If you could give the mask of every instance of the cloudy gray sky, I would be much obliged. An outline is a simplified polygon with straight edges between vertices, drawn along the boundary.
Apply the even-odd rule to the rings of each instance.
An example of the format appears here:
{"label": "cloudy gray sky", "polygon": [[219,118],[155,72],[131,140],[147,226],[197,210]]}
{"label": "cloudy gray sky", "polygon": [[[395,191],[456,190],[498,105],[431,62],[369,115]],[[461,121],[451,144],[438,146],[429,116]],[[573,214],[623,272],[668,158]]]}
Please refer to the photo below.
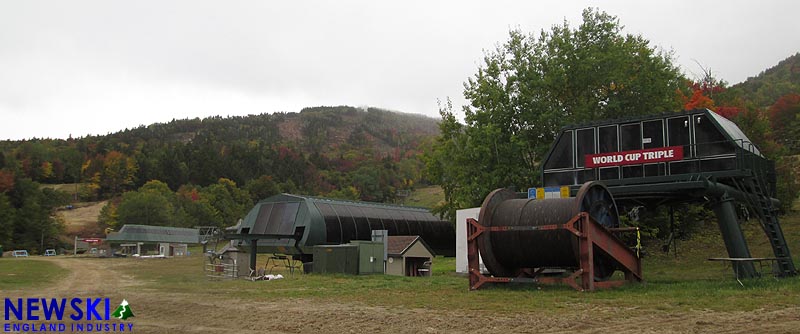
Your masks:
{"label": "cloudy gray sky", "polygon": [[297,111],[308,106],[331,105],[371,106],[437,117],[437,99],[451,98],[456,106],[463,104],[463,82],[476,72],[484,51],[506,40],[510,28],[536,32],[566,21],[578,25],[582,9],[593,6],[619,17],[627,33],[641,34],[655,45],[674,51],[677,62],[689,77],[703,73],[696,61],[729,83],[739,83],[800,50],[799,1],[548,1],[197,1],[63,1],[9,0],[0,2],[0,139],[64,138],[106,133],[172,119]]}

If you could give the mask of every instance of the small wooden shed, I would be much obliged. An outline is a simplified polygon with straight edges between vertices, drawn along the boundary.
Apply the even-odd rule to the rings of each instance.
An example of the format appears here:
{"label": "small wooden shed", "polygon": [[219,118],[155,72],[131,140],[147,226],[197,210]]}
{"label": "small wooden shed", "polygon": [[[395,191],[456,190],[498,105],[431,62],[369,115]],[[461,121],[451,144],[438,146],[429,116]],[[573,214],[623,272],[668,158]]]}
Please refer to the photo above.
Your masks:
{"label": "small wooden shed", "polygon": [[430,247],[418,236],[388,236],[386,274],[404,276],[430,276],[430,271],[433,257],[433,253]]}

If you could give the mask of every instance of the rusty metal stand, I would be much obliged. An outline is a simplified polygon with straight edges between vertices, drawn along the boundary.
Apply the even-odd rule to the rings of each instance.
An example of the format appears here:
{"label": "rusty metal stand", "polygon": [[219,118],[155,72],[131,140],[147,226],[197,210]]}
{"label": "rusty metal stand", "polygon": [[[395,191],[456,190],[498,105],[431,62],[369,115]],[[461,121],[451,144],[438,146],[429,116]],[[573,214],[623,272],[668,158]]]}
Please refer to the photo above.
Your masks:
{"label": "rusty metal stand", "polygon": [[[596,288],[607,288],[619,286],[627,282],[642,282],[641,262],[636,254],[604,227],[591,219],[588,213],[581,212],[564,224],[560,225],[528,226],[484,226],[474,219],[467,219],[467,248],[470,290],[476,290],[487,283],[556,283],[567,284],[580,291],[592,291]],[[579,268],[564,268],[573,272],[567,277],[541,277],[543,268],[532,268],[520,270],[515,277],[497,277],[483,275],[480,271],[478,237],[484,233],[500,233],[508,231],[545,231],[559,229],[567,230],[578,238],[579,252]],[[613,259],[625,276],[625,280],[595,282],[594,277],[594,256],[595,248]]]}

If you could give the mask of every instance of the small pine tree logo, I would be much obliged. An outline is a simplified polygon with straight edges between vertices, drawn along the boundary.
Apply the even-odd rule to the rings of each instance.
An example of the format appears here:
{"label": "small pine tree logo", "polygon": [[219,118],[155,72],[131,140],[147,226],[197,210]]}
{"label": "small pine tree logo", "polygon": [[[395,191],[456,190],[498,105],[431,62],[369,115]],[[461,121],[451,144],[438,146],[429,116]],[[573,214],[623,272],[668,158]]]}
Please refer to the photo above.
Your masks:
{"label": "small pine tree logo", "polygon": [[121,303],[112,314],[111,316],[119,319],[124,320],[130,317],[133,317],[134,315],[129,306],[129,303],[124,298]]}

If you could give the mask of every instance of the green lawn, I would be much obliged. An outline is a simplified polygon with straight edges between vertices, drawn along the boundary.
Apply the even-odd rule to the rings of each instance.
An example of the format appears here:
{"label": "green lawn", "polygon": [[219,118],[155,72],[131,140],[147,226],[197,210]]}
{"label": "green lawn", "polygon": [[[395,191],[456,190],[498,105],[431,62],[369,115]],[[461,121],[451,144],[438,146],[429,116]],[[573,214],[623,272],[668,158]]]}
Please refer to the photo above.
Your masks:
{"label": "green lawn", "polygon": [[[800,278],[776,279],[770,277],[744,281],[744,288],[732,279],[730,271],[717,264],[709,264],[702,258],[692,259],[679,257],[677,261],[670,255],[658,255],[645,260],[645,283],[629,285],[619,288],[583,294],[563,285],[491,285],[479,291],[468,291],[467,277],[454,273],[455,259],[438,257],[434,261],[432,278],[418,278],[376,275],[354,276],[341,275],[297,274],[291,276],[284,272],[286,279],[272,281],[208,280],[202,272],[203,258],[196,252],[192,257],[157,260],[115,259],[115,268],[145,284],[141,288],[154,291],[195,295],[199,298],[225,297],[250,301],[303,299],[343,303],[357,303],[372,306],[418,308],[459,311],[478,310],[495,312],[499,314],[533,311],[554,314],[572,308],[609,307],[647,312],[654,311],[729,310],[732,304],[742,311],[760,309],[771,310],[800,305]],[[54,281],[68,272],[50,262],[37,260],[4,258],[0,260],[0,290],[31,289]]]}
{"label": "green lawn", "polygon": [[12,258],[4,257],[0,259],[0,291],[5,290],[14,290],[41,286],[55,281],[60,277],[70,272],[53,263],[46,261],[32,259]]}
{"label": "green lawn", "polygon": [[[142,284],[139,288],[157,292],[187,294],[197,298],[229,298],[248,301],[282,300],[288,302],[299,299],[341,303],[355,303],[371,306],[416,308],[461,311],[478,310],[507,314],[529,311],[554,314],[575,308],[590,309],[609,307],[627,312],[659,312],[703,310],[731,310],[734,304],[736,310],[773,310],[800,305],[800,277],[774,279],[767,272],[764,278],[743,281],[744,288],[734,280],[731,268],[706,259],[726,255],[716,224],[712,222],[694,233],[691,240],[678,241],[678,257],[673,253],[662,253],[660,240],[645,242],[646,256],[643,261],[645,283],[589,293],[576,292],[564,285],[490,285],[479,291],[468,291],[467,277],[455,274],[455,259],[438,257],[433,261],[433,277],[417,278],[376,275],[362,276],[303,274],[287,275],[284,280],[250,282],[245,280],[209,280],[203,273],[204,258],[199,249],[193,248],[191,257],[158,260],[124,259],[107,259],[114,269]],[[24,288],[52,282],[67,271],[47,261],[24,259],[2,258],[0,262],[0,290]],[[782,225],[796,262],[800,266],[800,212],[781,217]],[[769,256],[772,250],[757,222],[752,221],[743,225],[753,256]],[[259,267],[264,265],[266,257],[259,255]]]}
{"label": "green lawn", "polygon": [[[734,280],[732,270],[721,263],[707,261],[709,257],[725,256],[726,252],[716,225],[713,221],[694,233],[691,240],[679,241],[677,258],[674,253],[661,253],[661,242],[655,239],[645,244],[646,256],[643,261],[645,283],[581,294],[564,285],[491,285],[482,290],[469,292],[467,276],[455,274],[455,259],[438,257],[433,262],[433,278],[417,278],[376,275],[364,276],[296,274],[283,280],[250,282],[245,280],[211,281],[202,274],[203,259],[196,250],[196,256],[158,261],[139,261],[130,259],[120,268],[138,281],[152,282],[147,287],[158,291],[194,294],[219,294],[242,300],[289,300],[298,298],[389,307],[394,306],[451,310],[484,310],[502,313],[524,310],[551,313],[570,307],[613,307],[644,311],[729,310],[733,304],[738,310],[773,309],[800,305],[800,277],[777,279],[770,276],[768,268],[764,278],[743,281],[744,287]],[[753,256],[770,256],[771,249],[758,223],[751,221],[743,225]],[[780,218],[791,249],[795,250],[794,258],[800,267],[800,212],[796,212]],[[262,267],[267,259],[261,255],[258,264]],[[513,310],[508,307],[513,300]]]}
{"label": "green lawn", "polygon": [[[494,285],[478,291],[468,292],[467,276],[454,274],[455,258],[435,258],[432,278],[417,278],[380,275],[358,276],[313,274],[309,275],[296,274],[283,280],[250,282],[244,280],[210,281],[200,271],[202,259],[193,256],[189,258],[177,258],[161,261],[133,261],[123,269],[140,281],[152,282],[147,288],[174,293],[221,295],[244,300],[289,300],[299,298],[333,302],[358,303],[374,306],[442,309],[447,310],[481,310],[502,313],[530,310],[552,313],[571,306],[589,307],[598,306],[657,311],[701,309],[727,310],[734,302],[738,310],[771,309],[800,304],[800,277],[777,280],[770,277],[744,281],[745,287],[741,287],[732,277],[732,273],[718,264],[710,264],[702,258],[681,260],[685,265],[678,263],[668,256],[660,256],[645,260],[645,273],[646,283],[629,285],[620,288],[581,294],[564,285]],[[513,301],[514,309],[509,309],[509,301]]]}

